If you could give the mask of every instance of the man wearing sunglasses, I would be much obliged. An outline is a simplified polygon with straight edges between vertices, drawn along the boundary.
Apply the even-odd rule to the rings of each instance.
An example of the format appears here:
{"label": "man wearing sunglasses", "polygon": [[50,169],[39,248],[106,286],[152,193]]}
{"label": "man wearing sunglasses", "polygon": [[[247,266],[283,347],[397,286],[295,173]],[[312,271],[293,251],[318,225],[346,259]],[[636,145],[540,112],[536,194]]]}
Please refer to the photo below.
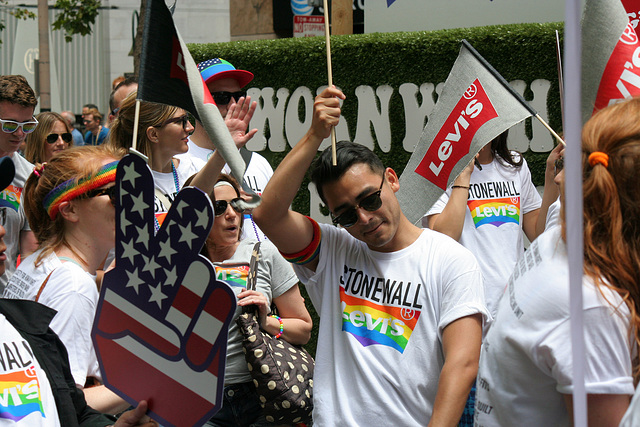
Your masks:
{"label": "man wearing sunglasses", "polygon": [[0,292],[3,292],[8,280],[16,269],[16,262],[18,255],[25,257],[37,248],[37,243],[27,221],[22,204],[22,194],[25,182],[33,169],[33,165],[16,153],[28,134],[34,131],[37,125],[37,121],[34,117],[34,110],[37,104],[36,96],[24,77],[16,75],[5,75],[0,77],[0,157],[7,156],[11,157],[15,166],[15,176],[12,182],[0,194],[0,208],[4,209],[5,214],[1,219],[5,222],[1,224],[7,230],[4,240],[7,247],[6,254],[6,273],[0,277]]}
{"label": "man wearing sunglasses", "polygon": [[[254,77],[250,71],[237,69],[226,60],[219,58],[213,58],[197,65],[204,80],[247,166],[243,178],[246,183],[256,194],[260,195],[273,174],[273,169],[269,163],[264,157],[245,148],[246,143],[257,133],[257,129],[247,130],[257,105],[243,89]],[[202,126],[196,126],[196,131],[190,138],[188,154],[199,158],[206,162],[215,149]],[[250,214],[245,213],[242,231],[242,238],[250,237],[261,241],[266,239],[264,235],[255,224]],[[229,165],[224,165],[223,172],[229,174],[230,170]]]}
{"label": "man wearing sunglasses", "polygon": [[254,219],[286,258],[291,261],[299,278],[304,284],[320,317],[318,345],[314,378],[314,425],[394,425],[399,426],[432,425],[457,425],[477,373],[483,323],[491,318],[485,306],[481,272],[473,255],[452,239],[437,232],[416,227],[403,215],[395,194],[399,189],[399,176],[390,168],[386,168],[372,151],[359,144],[344,142],[337,143],[337,166],[332,166],[331,148],[325,150],[311,168],[311,176],[321,198],[331,213],[334,225],[320,224],[301,214],[288,209],[322,141],[329,137],[331,128],[338,124],[343,93],[331,86],[316,97],[311,128],[280,164],[263,194],[262,204],[254,210]]}

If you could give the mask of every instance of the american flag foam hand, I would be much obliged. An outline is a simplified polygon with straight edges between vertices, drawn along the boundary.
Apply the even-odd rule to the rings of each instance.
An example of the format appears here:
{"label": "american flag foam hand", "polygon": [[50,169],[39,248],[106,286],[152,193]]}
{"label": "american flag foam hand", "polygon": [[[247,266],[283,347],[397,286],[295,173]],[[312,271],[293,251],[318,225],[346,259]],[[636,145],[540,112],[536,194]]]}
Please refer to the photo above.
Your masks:
{"label": "american flag foam hand", "polygon": [[117,193],[116,214],[116,251],[115,268],[105,274],[92,334],[105,385],[134,405],[142,399],[149,401],[150,416],[163,425],[185,426],[202,425],[221,407],[228,331],[236,306],[234,294],[227,284],[215,280],[214,266],[199,253],[209,233],[214,217],[211,202],[206,194],[195,188],[186,188],[179,192],[159,230],[154,215],[154,185],[151,173],[145,161],[136,155],[130,154],[119,162],[116,178]]}

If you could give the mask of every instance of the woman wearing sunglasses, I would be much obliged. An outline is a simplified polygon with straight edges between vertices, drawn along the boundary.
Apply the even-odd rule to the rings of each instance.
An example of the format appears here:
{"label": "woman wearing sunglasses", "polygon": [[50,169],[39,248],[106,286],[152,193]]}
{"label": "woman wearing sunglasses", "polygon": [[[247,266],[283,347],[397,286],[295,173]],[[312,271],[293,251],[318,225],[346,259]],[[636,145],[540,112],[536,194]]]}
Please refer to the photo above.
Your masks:
{"label": "woman wearing sunglasses", "polygon": [[[137,142],[137,150],[148,157],[148,162],[153,175],[156,189],[155,211],[158,222],[155,226],[159,227],[172,202],[189,177],[203,170],[201,177],[194,179],[193,185],[208,193],[212,188],[212,184],[224,165],[224,161],[220,155],[212,156],[208,163],[188,155],[180,155],[188,152],[189,137],[194,131],[195,120],[183,109],[173,106],[142,101],[140,105]],[[108,143],[120,148],[129,149],[132,141],[137,91],[134,91],[123,100],[118,116],[111,129]],[[204,181],[210,182],[209,187],[200,184]],[[206,179],[205,174],[211,179]]]}
{"label": "woman wearing sunglasses", "polygon": [[[243,213],[236,203],[240,200],[240,189],[236,181],[228,175],[220,174],[210,198],[214,201],[214,223],[201,253],[216,265],[217,279],[223,280],[231,286],[238,298],[238,306],[235,317],[240,315],[244,306],[257,304],[259,311],[259,321],[263,330],[271,334],[279,336],[294,344],[304,345],[309,339],[312,326],[311,318],[306,308],[298,287],[298,281],[289,263],[285,261],[274,246],[268,241],[261,243],[257,274],[256,291],[246,291],[247,274],[253,248],[257,240],[249,239],[240,240],[243,217]],[[273,425],[266,421],[246,363],[242,345],[242,335],[236,323],[232,321],[229,331],[223,407],[207,424],[213,426],[262,426]],[[280,317],[268,315],[272,302],[276,306]]]}
{"label": "woman wearing sunglasses", "polygon": [[36,118],[39,124],[32,133],[29,133],[26,138],[26,147],[24,153],[26,159],[33,164],[46,162],[50,161],[54,154],[73,146],[73,138],[67,122],[60,114],[53,112],[44,112],[37,115]]}
{"label": "woman wearing sunglasses", "polygon": [[[83,146],[65,150],[57,154],[45,165],[38,165],[27,181],[24,190],[25,212],[32,229],[40,245],[40,249],[22,261],[17,271],[11,278],[2,297],[35,300],[58,311],[49,326],[58,334],[67,349],[71,370],[77,386],[83,388],[90,377],[100,380],[100,371],[90,335],[98,299],[98,290],[96,284],[96,271],[115,242],[115,174],[118,161],[123,156],[123,151],[107,146]],[[85,388],[86,399],[90,406],[100,411],[114,413],[127,408],[128,404],[102,386]]]}

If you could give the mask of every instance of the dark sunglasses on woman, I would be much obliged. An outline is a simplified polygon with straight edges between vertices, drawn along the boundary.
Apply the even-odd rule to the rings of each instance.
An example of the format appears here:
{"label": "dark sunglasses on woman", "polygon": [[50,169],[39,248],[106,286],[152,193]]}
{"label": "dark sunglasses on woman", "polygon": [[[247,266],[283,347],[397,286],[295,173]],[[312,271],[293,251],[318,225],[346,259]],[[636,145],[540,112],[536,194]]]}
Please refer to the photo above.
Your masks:
{"label": "dark sunglasses on woman", "polygon": [[217,92],[213,92],[211,93],[216,104],[219,105],[228,105],[232,97],[237,103],[241,97],[246,97],[248,92],[244,91],[231,92],[223,91],[219,91]]}
{"label": "dark sunglasses on woman", "polygon": [[47,134],[46,141],[48,144],[52,144],[56,142],[57,141],[60,136],[64,142],[67,143],[71,143],[71,142],[73,138],[71,133],[64,133],[60,134],[54,133],[52,133],[48,135]]}
{"label": "dark sunglasses on woman", "polygon": [[115,206],[116,202],[116,185],[110,187],[102,189],[96,189],[88,191],[84,193],[83,197],[88,198],[99,197],[97,196],[107,195],[110,199],[112,205]]}
{"label": "dark sunglasses on woman", "polygon": [[[196,122],[194,116],[188,113],[181,116],[176,117],[172,118],[166,120],[162,123],[160,125],[154,126],[160,128],[172,123],[176,123],[181,124],[182,128],[190,135],[195,131]],[[189,131],[187,131],[187,124],[189,123],[192,125],[193,129]]]}
{"label": "dark sunglasses on woman", "polygon": [[214,213],[216,217],[223,215],[226,211],[229,204],[237,213],[243,213],[243,209],[238,204],[243,200],[240,198],[235,198],[228,202],[225,200],[216,200],[214,203]]}

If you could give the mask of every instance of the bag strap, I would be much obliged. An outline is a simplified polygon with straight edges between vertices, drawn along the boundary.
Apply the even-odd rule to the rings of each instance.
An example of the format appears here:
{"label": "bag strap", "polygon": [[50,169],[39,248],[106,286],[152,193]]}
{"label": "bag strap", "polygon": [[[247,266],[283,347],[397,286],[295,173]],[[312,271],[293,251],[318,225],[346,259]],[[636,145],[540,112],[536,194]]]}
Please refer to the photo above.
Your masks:
{"label": "bag strap", "polygon": [[157,188],[155,188],[154,193],[155,195],[159,200],[162,204],[162,205],[166,207],[167,211],[170,209],[172,203],[171,202],[168,197],[164,194]]}
{"label": "bag strap", "polygon": [[247,290],[256,290],[258,263],[260,259],[260,240],[254,246],[252,252],[249,269],[247,280]]}
{"label": "bag strap", "polygon": [[38,302],[39,298],[47,283],[50,277],[55,270],[55,269],[49,273],[43,282],[36,296],[35,301]]}
{"label": "bag strap", "polygon": [[[260,242],[258,241],[254,246],[252,252],[247,279],[247,290],[256,290],[258,264],[260,257]],[[249,312],[250,313],[257,313],[257,306],[253,305],[243,307],[243,313]]]}

